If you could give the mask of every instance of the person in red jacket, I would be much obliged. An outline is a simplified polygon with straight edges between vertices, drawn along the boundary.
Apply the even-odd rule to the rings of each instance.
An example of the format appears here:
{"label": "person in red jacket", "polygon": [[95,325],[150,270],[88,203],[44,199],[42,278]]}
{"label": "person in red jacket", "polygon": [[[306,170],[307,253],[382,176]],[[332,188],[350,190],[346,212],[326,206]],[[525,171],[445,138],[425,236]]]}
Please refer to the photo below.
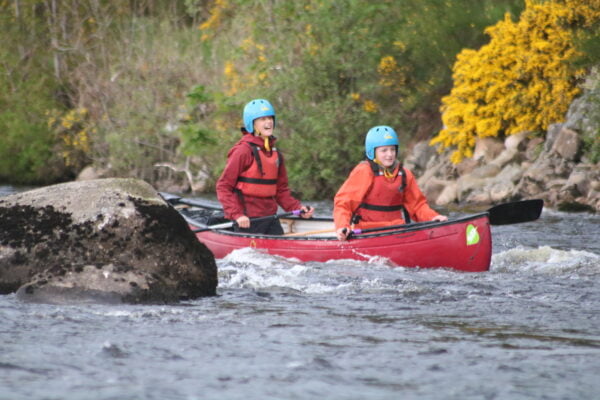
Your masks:
{"label": "person in red jacket", "polygon": [[396,158],[399,144],[396,132],[390,126],[376,126],[369,130],[365,139],[366,159],[357,165],[335,195],[333,212],[336,234],[339,240],[346,240],[353,228],[363,229],[423,221],[447,221],[447,217],[439,214],[430,208],[425,197],[421,191],[412,172],[404,168]]}
{"label": "person in red jacket", "polygon": [[283,157],[275,146],[276,139],[273,135],[275,124],[275,112],[273,107],[266,99],[254,99],[244,106],[243,117],[242,138],[229,150],[227,163],[216,185],[217,196],[223,207],[226,218],[235,221],[235,230],[239,232],[261,233],[279,235],[284,233],[278,218],[251,222],[251,218],[270,216],[276,214],[278,205],[286,211],[302,210],[302,218],[312,218],[313,208],[302,205],[299,200],[293,197],[288,186],[288,179]]}

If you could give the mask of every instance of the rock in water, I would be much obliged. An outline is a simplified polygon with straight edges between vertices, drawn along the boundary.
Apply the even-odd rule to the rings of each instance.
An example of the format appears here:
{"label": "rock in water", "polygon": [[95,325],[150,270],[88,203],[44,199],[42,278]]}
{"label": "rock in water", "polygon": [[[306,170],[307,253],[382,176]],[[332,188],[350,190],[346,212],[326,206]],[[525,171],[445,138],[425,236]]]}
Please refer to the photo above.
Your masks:
{"label": "rock in water", "polygon": [[0,295],[17,291],[17,297],[25,301],[52,303],[108,302],[143,303],[169,303],[216,294],[217,270],[214,256],[194,235],[178,212],[162,199],[155,189],[144,181],[133,179],[101,179],[55,185],[0,198]]}

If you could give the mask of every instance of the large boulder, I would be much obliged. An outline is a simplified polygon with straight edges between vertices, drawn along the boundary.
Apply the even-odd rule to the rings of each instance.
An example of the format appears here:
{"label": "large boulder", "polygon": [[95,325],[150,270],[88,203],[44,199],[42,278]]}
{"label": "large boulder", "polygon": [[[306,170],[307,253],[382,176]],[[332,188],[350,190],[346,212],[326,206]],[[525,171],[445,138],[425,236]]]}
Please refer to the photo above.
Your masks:
{"label": "large boulder", "polygon": [[217,270],[213,254],[196,239],[181,216],[146,182],[133,179],[101,179],[55,185],[0,198],[0,293],[5,294],[17,291],[17,297],[26,301],[53,303],[86,302],[168,303],[216,294]]}

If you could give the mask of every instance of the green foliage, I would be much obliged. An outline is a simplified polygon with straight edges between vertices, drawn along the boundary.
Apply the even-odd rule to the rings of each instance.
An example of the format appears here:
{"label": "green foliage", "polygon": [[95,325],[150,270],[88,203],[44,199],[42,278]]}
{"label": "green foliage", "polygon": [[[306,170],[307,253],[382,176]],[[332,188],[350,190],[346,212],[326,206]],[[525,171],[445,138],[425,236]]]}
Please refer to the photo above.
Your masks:
{"label": "green foliage", "polygon": [[178,121],[178,133],[181,138],[181,144],[180,149],[185,156],[194,159],[200,168],[204,166],[204,171],[208,179],[207,185],[212,188],[218,178],[226,160],[226,154],[228,147],[234,143],[237,138],[232,135],[223,139],[212,129],[206,118],[207,115],[211,115],[211,121],[219,121],[227,117],[230,112],[227,105],[219,95],[208,93],[204,85],[197,85],[187,93],[185,103],[180,109]]}
{"label": "green foliage", "polygon": [[587,29],[582,29],[575,34],[574,47],[578,49],[578,54],[569,62],[576,68],[583,68],[588,69],[597,65],[600,64],[600,21]]}
{"label": "green foliage", "polygon": [[[1,178],[10,182],[37,183],[71,179],[84,165],[93,161],[100,167],[108,167],[114,175],[131,175],[151,181],[158,176],[153,162],[175,159],[178,139],[168,127],[190,79],[198,78],[199,52],[201,45],[183,3],[160,0],[137,2],[82,1],[70,0],[51,2],[30,0],[0,3],[0,60],[0,95],[0,124],[3,134],[0,142]],[[85,112],[85,121],[73,121],[80,112]]]}
{"label": "green foliage", "polygon": [[[291,187],[307,199],[330,198],[355,164],[363,158],[364,135],[371,126],[385,123],[397,129],[403,146],[428,137],[441,128],[440,98],[450,90],[453,59],[464,48],[477,48],[485,44],[484,28],[498,22],[506,11],[516,17],[524,7],[523,0],[390,0],[372,2],[359,0],[308,0],[300,2],[284,0],[209,0],[112,2],[104,0],[63,0],[50,10],[50,1],[26,0],[0,3],[0,130],[0,178],[16,182],[69,180],[86,162],[109,169],[114,176],[137,176],[153,183],[173,173],[153,166],[160,161],[189,166],[193,173],[200,169],[209,177],[209,189],[221,173],[229,147],[239,139],[243,104],[254,98],[268,98],[276,108],[278,145],[286,159]],[[581,38],[581,47],[588,57],[580,61],[591,66],[599,53],[593,35]],[[70,117],[81,115],[86,115],[69,126]],[[593,149],[595,142],[587,140],[586,149]]]}
{"label": "green foliage", "polygon": [[475,47],[485,43],[487,39],[484,34],[484,28],[490,24],[501,19],[506,12],[516,15],[522,10],[523,2],[511,0],[406,0],[399,6],[391,7],[387,12],[392,14],[386,31],[391,40],[386,44],[384,53],[394,58],[401,69],[397,75],[388,77],[397,79],[392,86],[383,86],[391,89],[391,93],[387,91],[381,92],[382,102],[388,102],[391,108],[396,108],[401,102],[401,109],[409,115],[414,111],[421,112],[439,107],[441,95],[446,93],[450,90],[452,66],[456,56],[464,47]]}
{"label": "green foliage", "polygon": [[579,127],[584,145],[584,151],[592,163],[596,163],[600,162],[600,69],[600,65],[596,65],[593,69],[584,86],[585,93],[584,96],[585,100],[588,104],[587,117],[585,123]]}
{"label": "green foliage", "polygon": [[[268,65],[281,65],[281,71],[269,74],[268,83],[259,88],[268,98],[276,100],[281,116],[278,128],[289,172],[291,187],[300,192],[304,198],[313,198],[334,193],[346,177],[350,169],[363,158],[364,136],[369,127],[379,123],[385,119],[388,124],[398,126],[400,121],[396,114],[384,117],[375,109],[365,110],[364,102],[354,100],[352,96],[357,93],[367,93],[378,61],[379,51],[377,42],[384,34],[385,25],[383,21],[384,6],[374,3],[360,6],[360,2],[349,0],[345,1],[318,3],[308,10],[302,10],[301,5],[284,5],[281,12],[299,16],[271,32],[257,31],[255,41],[266,42],[273,36],[291,38],[290,42],[281,43],[265,52],[271,58]],[[245,91],[246,97],[251,97],[253,89]],[[289,48],[299,49],[290,56]],[[364,100],[373,101],[366,95]],[[293,34],[299,31],[304,33],[300,35]]]}
{"label": "green foliage", "polygon": [[3,133],[0,143],[0,181],[24,184],[42,184],[51,182],[57,177],[53,174],[57,171],[52,166],[56,161],[52,151],[53,141],[43,123],[29,123],[21,119],[22,111],[18,109],[14,112],[4,110],[0,115],[0,129]]}
{"label": "green foliage", "polygon": [[102,166],[109,166],[113,174],[121,176],[134,176],[151,182],[164,176],[166,170],[156,170],[155,163],[177,160],[179,140],[176,134],[179,103],[184,99],[189,82],[201,74],[197,67],[200,62],[198,51],[200,45],[191,31],[186,29],[178,29],[158,18],[147,17],[117,22],[104,33],[112,38],[98,46],[110,46],[105,57],[97,60],[93,69],[84,64],[76,70],[81,83],[75,93],[79,103],[84,105],[94,117],[96,133],[92,138],[91,156]]}
{"label": "green foliage", "polygon": [[[222,146],[239,137],[237,133],[243,105],[252,98],[268,98],[277,110],[277,135],[286,158],[291,187],[307,198],[331,197],[353,166],[363,158],[365,134],[372,125],[385,124],[395,127],[401,136],[403,144],[409,143],[417,130],[417,118],[426,119],[437,112],[439,94],[449,89],[452,60],[461,47],[480,45],[484,39],[483,27],[501,17],[506,10],[519,9],[521,1],[441,0],[367,2],[356,0],[290,2],[282,0],[266,2],[215,1],[210,17],[200,25],[202,37],[210,51],[211,62],[224,68],[214,73],[221,78],[207,84],[210,92],[224,94],[222,101],[214,101],[214,114],[210,112],[202,117],[204,132],[220,138]],[[381,61],[386,57],[394,59],[399,67],[389,77],[382,76]],[[439,116],[435,116],[424,134],[429,136],[439,124]],[[198,150],[200,154],[214,153],[214,147],[206,146]],[[383,78],[396,79],[397,85],[382,85]]]}
{"label": "green foliage", "polygon": [[[48,129],[46,122],[46,111],[59,106],[53,98],[60,87],[53,77],[48,65],[43,62],[43,57],[33,56],[48,54],[42,43],[37,43],[37,37],[31,33],[27,36],[23,36],[22,31],[11,22],[11,17],[0,9],[0,30],[5,36],[0,47],[0,122],[0,181],[27,184],[41,184],[53,182],[69,173],[55,152],[56,139],[52,131]],[[18,42],[8,37],[21,37],[24,42]]]}

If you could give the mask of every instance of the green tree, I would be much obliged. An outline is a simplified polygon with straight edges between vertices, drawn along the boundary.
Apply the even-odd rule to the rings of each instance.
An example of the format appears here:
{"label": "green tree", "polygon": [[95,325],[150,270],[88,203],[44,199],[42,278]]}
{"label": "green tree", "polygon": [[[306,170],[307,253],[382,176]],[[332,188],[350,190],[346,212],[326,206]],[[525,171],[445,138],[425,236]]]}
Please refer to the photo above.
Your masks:
{"label": "green tree", "polygon": [[[216,93],[213,111],[202,115],[203,136],[213,136],[215,142],[226,148],[238,138],[242,106],[251,99],[261,97],[269,99],[277,109],[277,134],[281,139],[280,146],[285,152],[292,187],[300,191],[305,198],[329,197],[335,192],[350,170],[363,156],[363,143],[366,132],[372,125],[387,124],[396,127],[405,145],[415,138],[431,135],[440,126],[438,109],[440,93],[449,90],[451,67],[454,56],[462,47],[478,45],[484,41],[483,27],[514,8],[518,9],[520,1],[430,0],[418,1],[414,0],[371,2],[352,0],[291,2],[287,1],[249,2],[232,0],[214,2],[210,15],[200,26],[208,57],[216,67],[214,72],[219,78],[206,85],[209,92]],[[197,148],[198,153],[215,154],[215,147]],[[385,60],[391,60],[397,67],[386,70]],[[417,130],[425,124],[423,132]]]}

